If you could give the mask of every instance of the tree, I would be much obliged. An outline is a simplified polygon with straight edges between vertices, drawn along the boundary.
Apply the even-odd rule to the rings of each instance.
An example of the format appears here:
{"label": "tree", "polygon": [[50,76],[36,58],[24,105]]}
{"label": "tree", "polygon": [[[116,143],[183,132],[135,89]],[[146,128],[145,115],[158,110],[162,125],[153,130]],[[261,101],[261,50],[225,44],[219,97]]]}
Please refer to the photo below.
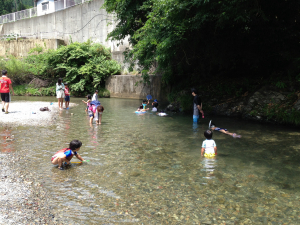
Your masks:
{"label": "tree", "polygon": [[12,12],[13,12],[13,6],[14,8],[13,1],[14,0],[0,0],[0,15],[3,15],[8,14]]}
{"label": "tree", "polygon": [[34,4],[33,0],[0,0],[0,15],[3,15],[18,11],[24,10],[24,9],[33,7],[34,5]]}
{"label": "tree", "polygon": [[248,76],[254,79],[266,74],[270,76],[291,74],[296,75],[299,71],[292,69],[295,61],[299,56],[300,48],[299,44],[300,34],[299,24],[300,18],[300,2],[296,0],[272,0],[258,1],[246,0],[131,0],[105,0],[104,8],[110,13],[116,13],[118,23],[115,29],[109,34],[109,38],[120,41],[129,35],[129,40],[132,48],[126,52],[126,60],[132,63],[138,62],[145,79],[156,61],[158,65],[155,71],[163,74],[163,78],[166,83],[179,83],[183,80],[189,83],[216,76],[236,78],[242,76]]}

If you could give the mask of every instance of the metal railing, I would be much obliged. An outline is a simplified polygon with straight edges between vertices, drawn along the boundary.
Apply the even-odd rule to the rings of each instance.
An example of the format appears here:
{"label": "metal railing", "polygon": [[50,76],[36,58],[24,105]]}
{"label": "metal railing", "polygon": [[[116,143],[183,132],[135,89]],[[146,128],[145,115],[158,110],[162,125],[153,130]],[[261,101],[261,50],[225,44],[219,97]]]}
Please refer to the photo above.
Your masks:
{"label": "metal railing", "polygon": [[[32,8],[20,11],[13,13],[8,14],[0,16],[0,24],[2,24],[12,22],[19,20],[30,18],[37,16],[38,16],[37,7],[33,7],[35,8]],[[55,8],[54,12],[66,9],[67,8],[90,1],[91,0],[54,0],[54,8]],[[45,9],[41,15],[44,15],[49,13],[53,13],[53,11],[49,11],[49,7],[46,11]]]}
{"label": "metal railing", "polygon": [[14,13],[10,13],[10,14],[0,16],[0,24],[12,22],[14,22],[18,20],[26,19],[27,18],[31,18],[37,16],[37,8],[35,7],[33,8],[32,8],[20,11]]}

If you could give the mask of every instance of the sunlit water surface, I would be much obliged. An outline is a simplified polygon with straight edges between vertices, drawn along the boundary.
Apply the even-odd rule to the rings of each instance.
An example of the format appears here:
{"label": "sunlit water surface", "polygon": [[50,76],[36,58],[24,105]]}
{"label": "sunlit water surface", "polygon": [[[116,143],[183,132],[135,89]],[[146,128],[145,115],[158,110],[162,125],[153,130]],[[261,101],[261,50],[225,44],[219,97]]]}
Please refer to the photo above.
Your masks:
{"label": "sunlit water surface", "polygon": [[[102,125],[90,125],[88,117],[85,112],[85,105],[77,98],[71,98],[71,102],[79,104],[68,110],[62,110],[56,115],[57,124],[47,127],[35,127],[1,128],[1,136],[2,151],[26,151],[28,156],[24,161],[29,171],[39,177],[39,181],[49,194],[49,204],[53,207],[56,217],[68,224],[200,224],[300,224],[299,202],[300,184],[299,176],[300,172],[300,132],[295,128],[267,125],[221,117],[208,116],[197,124],[192,124],[192,116],[174,114],[168,117],[160,117],[148,111],[144,116],[133,113],[142,101],[123,99],[99,99],[105,108],[103,115]],[[51,164],[50,159],[55,152],[67,146],[72,139],[79,139],[84,144],[78,153],[90,163],[74,164],[65,170],[61,171]],[[214,159],[200,158],[201,143],[204,139],[203,132],[207,129],[210,118],[219,126],[242,135],[240,140],[214,131],[213,137],[218,147],[218,156]],[[32,101],[45,101],[46,106],[55,98],[31,98]],[[9,135],[15,135],[15,140],[8,143],[3,139]],[[28,99],[15,97],[14,101]],[[75,157],[72,161],[78,161]]]}

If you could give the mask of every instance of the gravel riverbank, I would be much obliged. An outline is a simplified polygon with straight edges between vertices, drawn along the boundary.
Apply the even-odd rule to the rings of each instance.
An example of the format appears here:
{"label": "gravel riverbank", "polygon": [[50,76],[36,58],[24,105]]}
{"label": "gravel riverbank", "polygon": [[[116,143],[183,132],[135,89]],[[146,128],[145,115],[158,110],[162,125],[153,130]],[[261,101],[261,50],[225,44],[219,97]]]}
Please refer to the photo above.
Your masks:
{"label": "gravel riverbank", "polygon": [[17,152],[13,153],[0,153],[0,202],[1,207],[0,210],[0,224],[58,224],[58,222],[53,214],[51,209],[47,203],[47,194],[36,179],[33,174],[27,172],[26,163],[22,163],[25,157],[23,153]]}
{"label": "gravel riverbank", "polygon": [[[53,103],[51,106],[49,102],[40,102],[22,101],[14,102],[10,103],[8,111],[10,113],[6,114],[0,111],[1,116],[0,117],[0,124],[11,125],[15,125],[44,126],[48,126],[54,123],[56,119],[55,117],[60,110],[57,103]],[[40,108],[44,107],[48,107],[50,111],[40,111]],[[75,105],[74,103],[70,103],[71,107]]]}
{"label": "gravel riverbank", "polygon": [[[13,137],[5,137],[1,134],[0,145],[0,224],[61,224],[55,216],[53,215],[52,210],[47,201],[48,197],[47,194],[33,173],[31,173],[24,159],[29,160],[25,151],[20,150],[12,152],[3,152],[8,150],[4,146],[14,142]],[[12,102],[9,107],[9,114],[0,111],[0,123],[2,127],[31,126],[48,126],[55,123],[57,114],[60,110],[58,108],[57,103],[50,104],[49,102],[40,102],[20,101],[18,102]],[[52,111],[39,111],[43,107],[47,107]]]}

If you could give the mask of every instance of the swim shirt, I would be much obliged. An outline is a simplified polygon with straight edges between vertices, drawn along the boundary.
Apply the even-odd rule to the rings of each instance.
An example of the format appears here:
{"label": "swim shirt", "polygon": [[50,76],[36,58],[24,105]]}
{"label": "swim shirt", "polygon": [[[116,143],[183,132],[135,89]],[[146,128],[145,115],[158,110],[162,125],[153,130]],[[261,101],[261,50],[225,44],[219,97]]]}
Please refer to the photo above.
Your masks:
{"label": "swim shirt", "polygon": [[65,92],[65,96],[70,96],[69,89],[68,87],[65,87],[64,94]]}
{"label": "swim shirt", "polygon": [[92,101],[98,101],[98,94],[94,93],[92,99]]}
{"label": "swim shirt", "polygon": [[215,141],[211,139],[209,140],[205,139],[207,140],[204,140],[202,144],[202,148],[206,149],[205,150],[205,153],[208,154],[213,154],[215,153],[214,148],[215,146],[216,148],[216,144]]}
{"label": "swim shirt", "polygon": [[0,93],[7,93],[11,92],[9,90],[9,85],[12,83],[10,79],[5,76],[2,76],[0,79],[0,85],[1,85],[0,89]]}
{"label": "swim shirt", "polygon": [[222,130],[227,131],[227,129],[223,128],[216,127],[215,130],[218,131]]}

